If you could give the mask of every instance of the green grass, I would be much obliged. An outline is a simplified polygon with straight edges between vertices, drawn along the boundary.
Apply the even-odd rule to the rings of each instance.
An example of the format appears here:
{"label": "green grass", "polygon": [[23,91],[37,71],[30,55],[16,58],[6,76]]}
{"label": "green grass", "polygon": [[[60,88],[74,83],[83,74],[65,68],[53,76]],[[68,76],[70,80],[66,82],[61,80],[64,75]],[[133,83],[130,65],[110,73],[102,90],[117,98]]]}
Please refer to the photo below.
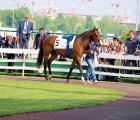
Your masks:
{"label": "green grass", "polygon": [[45,82],[38,82],[20,81],[16,81],[0,80],[0,116],[5,116],[9,115],[26,113],[35,112],[47,112],[52,111],[65,110],[77,108],[82,108],[92,106],[97,106],[115,101],[125,96],[127,94],[126,93],[115,90],[99,88],[94,86],[85,86],[66,84],[51,83]]}
{"label": "green grass", "polygon": [[125,78],[121,77],[120,79],[119,77],[119,82],[132,84],[140,84],[140,78]]}

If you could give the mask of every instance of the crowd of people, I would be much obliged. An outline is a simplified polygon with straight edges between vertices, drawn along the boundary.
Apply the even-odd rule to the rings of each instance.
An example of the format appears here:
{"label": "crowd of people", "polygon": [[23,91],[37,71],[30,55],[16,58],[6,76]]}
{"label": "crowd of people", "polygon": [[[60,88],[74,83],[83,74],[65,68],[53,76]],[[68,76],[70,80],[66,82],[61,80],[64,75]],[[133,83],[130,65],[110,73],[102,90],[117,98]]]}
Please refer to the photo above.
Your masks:
{"label": "crowd of people", "polygon": [[[11,49],[13,48],[28,49],[29,46],[28,45],[30,37],[30,36],[33,30],[33,23],[28,20],[30,19],[29,15],[25,15],[25,20],[20,22],[19,23],[17,31],[17,33],[16,37],[13,37],[6,32],[4,32],[4,37],[0,36],[0,47],[3,48],[7,48]],[[49,32],[48,31],[45,35],[44,28],[40,28],[39,31],[38,35],[37,33],[36,35],[33,46],[34,49],[39,49],[40,47],[41,42],[48,34],[49,36]],[[8,60],[9,59],[14,59],[15,57],[21,59],[23,59],[23,54],[14,54],[8,53],[10,54],[6,54]],[[14,62],[8,62],[8,66],[14,66]],[[14,71],[11,69],[8,70],[9,74],[10,73]],[[28,59],[28,54],[26,54],[25,59]],[[43,73],[41,72],[43,71],[39,71],[39,74]]]}
{"label": "crowd of people", "polygon": [[[108,38],[101,41],[101,46],[100,48],[95,46],[94,42],[91,41],[85,50],[85,54],[86,54],[85,60],[88,65],[85,77],[85,82],[89,83],[93,83],[89,80],[91,80],[94,82],[98,82],[98,80],[108,80],[116,82],[118,81],[118,78],[115,76],[109,76],[97,75],[96,76],[95,71],[100,71],[118,73],[119,71],[119,69],[110,68],[98,67],[94,68],[93,64],[96,60],[96,63],[102,64],[115,65],[129,66],[131,65],[135,66],[139,66],[140,62],[139,61],[131,60],[126,60],[112,59],[98,58],[96,55],[100,53],[120,54],[123,53],[127,54],[131,54],[140,53],[140,38],[139,31],[133,32],[135,31],[130,31],[129,35],[130,37],[123,43],[121,43],[121,40],[115,37],[113,38]],[[3,38],[1,35],[0,38],[0,47],[5,48],[15,48],[28,49],[28,42],[30,38],[30,36],[33,30],[33,23],[29,21],[29,15],[25,15],[25,20],[20,22],[19,23],[17,31],[17,37],[13,37],[7,33],[5,32]],[[34,42],[34,48],[39,50],[41,41],[48,35],[45,33],[43,28],[41,28],[40,27],[39,32],[36,36]],[[7,55],[7,59],[13,59],[16,57],[20,58],[18,59],[23,59],[23,54],[15,55],[17,54],[13,54],[9,53],[11,54],[5,54]],[[12,66],[15,64],[12,62],[8,62],[8,66]],[[127,70],[124,72],[128,74],[131,72],[128,70]],[[38,71],[39,75],[42,74],[43,71]],[[8,70],[9,73],[13,72],[13,70]],[[28,59],[28,55],[26,55],[25,59]],[[134,74],[137,71],[133,71]]]}

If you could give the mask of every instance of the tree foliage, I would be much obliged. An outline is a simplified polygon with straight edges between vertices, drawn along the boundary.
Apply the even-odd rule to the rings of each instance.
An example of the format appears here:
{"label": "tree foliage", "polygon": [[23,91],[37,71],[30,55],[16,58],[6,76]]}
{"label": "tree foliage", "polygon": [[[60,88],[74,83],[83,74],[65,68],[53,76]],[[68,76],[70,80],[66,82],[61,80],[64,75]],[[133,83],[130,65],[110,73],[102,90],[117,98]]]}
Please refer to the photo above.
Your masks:
{"label": "tree foliage", "polygon": [[127,39],[128,37],[129,39],[129,34],[125,32],[121,35],[121,42],[124,43]]}
{"label": "tree foliage", "polygon": [[91,16],[87,16],[86,19],[86,26],[85,26],[87,30],[90,30],[94,28],[95,26],[93,23],[92,17]]}
{"label": "tree foliage", "polygon": [[30,14],[30,10],[26,7],[21,7],[19,8],[14,10],[14,19],[15,17],[14,22],[15,26],[17,26],[19,22],[19,21],[23,21],[26,14],[29,14],[31,19],[32,19],[32,15]]}
{"label": "tree foliage", "polygon": [[140,33],[140,22],[138,26],[138,30]]}
{"label": "tree foliage", "polygon": [[128,27],[122,25],[117,22],[116,22],[109,16],[104,16],[101,21],[98,22],[99,26],[101,30],[102,35],[106,35],[107,33],[111,33],[115,35],[116,36],[120,36],[124,31],[127,32],[130,30]]}
{"label": "tree foliage", "polygon": [[[102,35],[106,35],[107,33],[111,33],[115,35],[115,36],[119,36],[122,35],[123,32],[127,32],[130,30],[129,28],[118,23],[114,21],[111,17],[107,16],[104,16],[101,21],[97,22],[93,20],[92,16],[88,16],[85,18],[78,17],[74,15],[72,16],[68,16],[66,17],[61,14],[60,14],[53,20],[45,16],[37,15],[33,17],[32,16],[29,9],[25,7],[20,7],[22,8],[15,9],[14,12],[14,23],[16,27],[18,26],[18,22],[24,20],[24,16],[27,14],[29,14],[32,22],[33,22],[34,26],[34,29],[44,28],[47,31],[54,31],[54,32],[58,31],[62,31],[63,33],[76,34],[80,34],[86,31],[94,28],[95,27],[99,27],[100,32]],[[12,24],[12,17],[13,11],[11,10],[0,10],[0,21],[2,24],[2,26],[11,26]],[[140,30],[140,23],[138,29]]]}

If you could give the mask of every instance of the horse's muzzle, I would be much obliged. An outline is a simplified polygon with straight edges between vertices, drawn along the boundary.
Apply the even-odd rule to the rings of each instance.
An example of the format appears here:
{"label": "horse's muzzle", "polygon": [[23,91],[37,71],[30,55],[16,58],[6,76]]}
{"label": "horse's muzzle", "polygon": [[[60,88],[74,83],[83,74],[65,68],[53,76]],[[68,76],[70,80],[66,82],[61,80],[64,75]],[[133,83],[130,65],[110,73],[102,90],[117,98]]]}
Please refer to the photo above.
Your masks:
{"label": "horse's muzzle", "polygon": [[101,46],[100,42],[99,45],[97,42],[96,47],[100,47]]}

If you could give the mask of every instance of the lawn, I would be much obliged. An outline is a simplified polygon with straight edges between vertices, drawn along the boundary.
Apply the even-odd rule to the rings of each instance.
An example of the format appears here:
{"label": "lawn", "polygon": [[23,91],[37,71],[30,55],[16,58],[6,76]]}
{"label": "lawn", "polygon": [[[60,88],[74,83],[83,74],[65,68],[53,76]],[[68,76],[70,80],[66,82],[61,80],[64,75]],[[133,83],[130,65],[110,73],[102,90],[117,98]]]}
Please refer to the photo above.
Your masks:
{"label": "lawn", "polygon": [[5,116],[9,115],[26,113],[35,112],[48,112],[52,111],[65,110],[77,108],[82,108],[92,106],[98,106],[102,104],[106,104],[117,100],[125,96],[127,94],[126,93],[115,90],[100,88],[93,86],[85,86],[66,84],[51,83],[45,82],[41,82],[21,81],[16,81],[0,80],[0,116]]}

